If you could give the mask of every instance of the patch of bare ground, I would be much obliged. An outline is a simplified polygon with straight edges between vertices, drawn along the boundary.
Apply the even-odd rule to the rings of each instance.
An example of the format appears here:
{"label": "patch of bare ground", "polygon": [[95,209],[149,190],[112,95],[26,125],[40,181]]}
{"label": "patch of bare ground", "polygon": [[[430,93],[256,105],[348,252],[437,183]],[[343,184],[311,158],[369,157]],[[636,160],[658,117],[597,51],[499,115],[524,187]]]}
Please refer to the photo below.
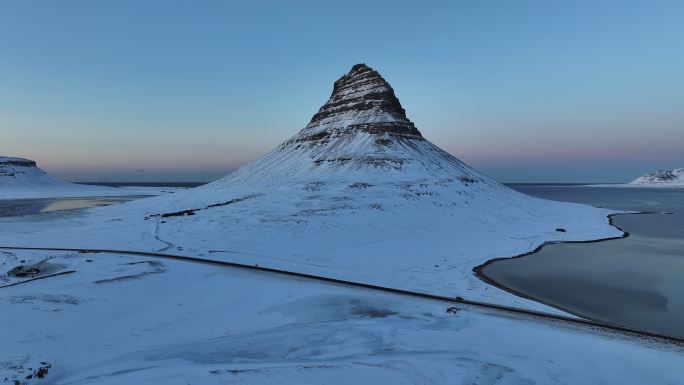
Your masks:
{"label": "patch of bare ground", "polygon": [[165,218],[183,216],[191,216],[196,215],[196,212],[206,210],[217,207],[225,206],[237,203],[242,201],[260,196],[261,194],[251,194],[246,196],[232,199],[227,201],[208,205],[203,208],[199,208],[189,209],[173,212],[154,214],[146,216],[144,219],[147,220],[154,217],[158,217]]}
{"label": "patch of bare ground", "polygon": [[34,369],[33,367],[27,367],[29,359],[25,358],[19,362],[0,362],[0,368],[11,370],[16,374],[10,377],[5,377],[3,382],[7,384],[18,385],[28,385],[34,383],[36,379],[44,379],[48,374],[53,365],[49,362],[45,361],[41,361],[38,367]]}

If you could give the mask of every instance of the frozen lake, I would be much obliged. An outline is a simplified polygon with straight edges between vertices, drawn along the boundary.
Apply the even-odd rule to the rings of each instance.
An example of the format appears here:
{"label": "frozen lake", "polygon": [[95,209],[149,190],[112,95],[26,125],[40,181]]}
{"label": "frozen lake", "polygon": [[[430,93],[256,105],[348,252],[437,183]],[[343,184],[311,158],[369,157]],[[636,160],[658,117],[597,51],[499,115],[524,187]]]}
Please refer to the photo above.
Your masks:
{"label": "frozen lake", "polygon": [[118,197],[100,197],[78,198],[66,198],[34,199],[0,200],[0,217],[6,217],[30,215],[58,211],[81,209],[104,206],[126,202],[146,197],[147,196],[120,196]]}
{"label": "frozen lake", "polygon": [[654,214],[614,216],[614,224],[631,235],[627,238],[591,243],[568,243],[547,245],[540,252],[518,258],[496,261],[484,267],[481,272],[504,287],[523,295],[585,317],[640,329],[684,337],[684,189],[622,188],[606,188],[571,186],[546,186],[514,185],[510,186],[527,194],[550,199],[586,203],[615,209],[659,212]]}

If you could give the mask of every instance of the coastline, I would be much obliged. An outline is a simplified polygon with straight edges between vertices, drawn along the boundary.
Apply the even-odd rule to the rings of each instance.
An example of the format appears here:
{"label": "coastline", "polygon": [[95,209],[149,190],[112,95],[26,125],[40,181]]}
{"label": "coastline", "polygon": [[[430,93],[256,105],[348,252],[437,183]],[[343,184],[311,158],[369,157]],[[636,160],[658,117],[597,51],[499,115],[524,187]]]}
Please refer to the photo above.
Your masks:
{"label": "coastline", "polygon": [[139,187],[128,186],[120,187],[110,187],[97,189],[97,185],[95,189],[69,189],[61,190],[39,189],[19,191],[2,191],[0,188],[0,201],[11,200],[50,199],[85,198],[98,198],[128,196],[159,196],[184,190],[187,188],[177,187],[147,187],[143,186]]}
{"label": "coastline", "polygon": [[669,189],[684,189],[684,185],[680,184],[657,184],[659,185],[640,183],[642,184],[619,183],[614,184],[592,184],[580,185],[583,187],[618,188],[645,188],[662,189],[660,188]]}
{"label": "coastline", "polygon": [[661,212],[647,211],[640,212],[618,212],[607,215],[608,220],[610,225],[622,232],[621,236],[603,238],[591,240],[546,241],[532,250],[521,254],[510,257],[499,257],[491,259],[482,264],[475,266],[472,270],[475,276],[485,283],[507,292],[513,295],[545,305],[583,319],[614,326],[623,326],[594,318],[581,313],[564,306],[553,303],[522,292],[518,290],[508,287],[483,273],[483,269],[493,263],[503,260],[507,260],[521,258],[540,252],[545,246],[564,243],[580,244],[589,243],[595,243],[626,238],[630,236],[630,233],[621,228],[614,223],[614,217],[624,215],[635,215],[656,214]]}

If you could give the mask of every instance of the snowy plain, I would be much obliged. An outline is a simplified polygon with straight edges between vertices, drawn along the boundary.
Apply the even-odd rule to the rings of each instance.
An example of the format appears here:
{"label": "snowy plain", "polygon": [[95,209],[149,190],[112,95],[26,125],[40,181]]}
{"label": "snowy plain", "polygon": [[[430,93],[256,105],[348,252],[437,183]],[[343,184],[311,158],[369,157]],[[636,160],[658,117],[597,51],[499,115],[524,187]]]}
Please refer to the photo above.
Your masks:
{"label": "snowy plain", "polygon": [[[43,384],[437,384],[681,384],[682,347],[609,332],[463,305],[448,312],[449,304],[305,280],[199,264],[122,255],[19,251],[2,253],[5,264],[22,259],[28,263],[46,260],[74,273],[0,289],[0,330],[8,330],[0,347],[0,378]],[[25,379],[38,368],[50,365],[44,379]]]}

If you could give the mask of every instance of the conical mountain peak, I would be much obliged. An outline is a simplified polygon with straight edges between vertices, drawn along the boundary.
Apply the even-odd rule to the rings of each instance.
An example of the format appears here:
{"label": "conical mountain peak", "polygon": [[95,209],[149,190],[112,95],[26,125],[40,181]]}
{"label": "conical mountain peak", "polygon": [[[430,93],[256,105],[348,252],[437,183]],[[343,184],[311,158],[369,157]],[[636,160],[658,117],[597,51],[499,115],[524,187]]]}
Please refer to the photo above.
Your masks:
{"label": "conical mountain peak", "polygon": [[390,134],[422,138],[421,134],[407,117],[405,112],[390,85],[377,71],[364,64],[355,64],[350,71],[337,80],[334,84],[332,95],[314,116],[301,134],[309,135],[341,130],[350,131],[363,131],[374,135]]}
{"label": "conical mountain peak", "polygon": [[304,129],[262,157],[246,165],[213,185],[222,185],[240,183],[290,183],[338,178],[366,183],[375,183],[381,180],[392,183],[414,179],[426,180],[431,178],[446,180],[462,177],[469,183],[483,179],[474,171],[454,157],[425,139],[406,115],[392,88],[378,72],[364,64],[358,64],[335,82],[332,95]]}

